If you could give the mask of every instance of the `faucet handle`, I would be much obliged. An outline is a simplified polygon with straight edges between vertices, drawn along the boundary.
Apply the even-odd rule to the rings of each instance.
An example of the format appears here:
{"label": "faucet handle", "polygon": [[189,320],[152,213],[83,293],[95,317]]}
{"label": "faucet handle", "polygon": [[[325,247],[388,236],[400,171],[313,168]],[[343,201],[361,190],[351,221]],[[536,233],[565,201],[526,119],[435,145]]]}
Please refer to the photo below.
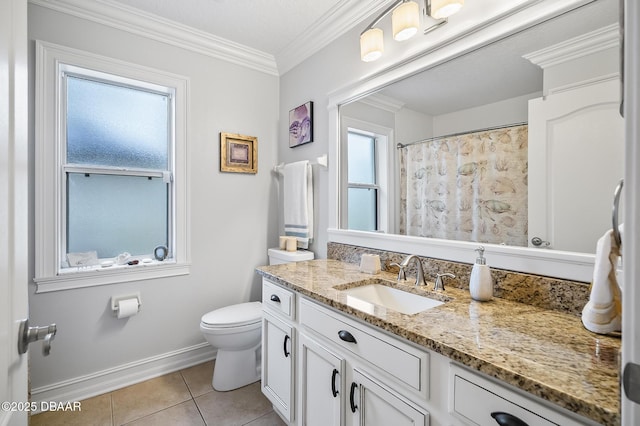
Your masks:
{"label": "faucet handle", "polygon": [[406,265],[399,264],[394,262],[395,263],[391,263],[390,266],[396,266],[400,269],[399,270],[397,278],[397,281],[405,280],[406,282],[406,273],[404,269]]}
{"label": "faucet handle", "polygon": [[442,274],[436,274],[436,280],[434,286],[434,291],[442,290],[443,291],[445,290],[443,277],[446,277],[455,278],[455,275],[451,273],[444,273]]}

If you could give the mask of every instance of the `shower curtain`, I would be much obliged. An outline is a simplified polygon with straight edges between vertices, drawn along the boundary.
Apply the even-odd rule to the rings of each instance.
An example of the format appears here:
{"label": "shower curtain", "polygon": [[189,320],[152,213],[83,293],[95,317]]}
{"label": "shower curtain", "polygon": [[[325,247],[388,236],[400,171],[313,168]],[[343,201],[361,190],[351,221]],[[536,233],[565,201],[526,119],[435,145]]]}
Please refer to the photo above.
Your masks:
{"label": "shower curtain", "polygon": [[409,145],[401,149],[400,158],[401,171],[400,176],[401,191],[400,232],[409,235],[477,242],[527,246],[527,220],[528,133],[526,124],[433,139]]}

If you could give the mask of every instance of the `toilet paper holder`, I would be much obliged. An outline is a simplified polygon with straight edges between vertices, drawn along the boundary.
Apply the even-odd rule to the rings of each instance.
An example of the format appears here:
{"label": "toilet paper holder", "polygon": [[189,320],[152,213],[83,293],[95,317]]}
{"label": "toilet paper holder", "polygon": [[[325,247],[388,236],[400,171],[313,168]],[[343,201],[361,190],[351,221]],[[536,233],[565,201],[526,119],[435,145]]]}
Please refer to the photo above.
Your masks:
{"label": "toilet paper holder", "polygon": [[130,299],[136,299],[138,306],[138,313],[141,306],[141,297],[139,291],[137,293],[119,296],[111,296],[111,308],[113,312],[114,316],[118,317],[119,306],[119,302]]}

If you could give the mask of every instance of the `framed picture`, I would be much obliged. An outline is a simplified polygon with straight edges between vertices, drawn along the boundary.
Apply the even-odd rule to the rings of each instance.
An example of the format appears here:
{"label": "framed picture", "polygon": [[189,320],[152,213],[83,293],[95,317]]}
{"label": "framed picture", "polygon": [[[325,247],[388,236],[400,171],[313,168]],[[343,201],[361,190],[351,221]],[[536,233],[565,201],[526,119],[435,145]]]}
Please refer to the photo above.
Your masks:
{"label": "framed picture", "polygon": [[292,148],[306,143],[313,142],[313,102],[310,101],[289,111],[289,147]]}
{"label": "framed picture", "polygon": [[220,132],[220,172],[249,173],[257,174],[257,137],[245,136],[244,135]]}

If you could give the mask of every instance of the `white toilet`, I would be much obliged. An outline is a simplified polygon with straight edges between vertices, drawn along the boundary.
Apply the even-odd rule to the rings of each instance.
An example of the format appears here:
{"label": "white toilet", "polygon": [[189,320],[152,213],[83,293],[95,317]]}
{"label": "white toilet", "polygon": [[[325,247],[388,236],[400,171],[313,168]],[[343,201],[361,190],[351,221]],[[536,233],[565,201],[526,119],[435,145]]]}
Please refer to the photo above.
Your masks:
{"label": "white toilet", "polygon": [[[210,312],[202,316],[200,329],[206,339],[217,351],[212,383],[214,389],[220,391],[227,391],[239,388],[260,380],[261,368],[261,331],[262,309],[261,302],[249,302],[224,307]],[[289,252],[277,249],[268,249],[269,265],[299,261],[310,260],[314,258],[313,252],[307,251]]]}

